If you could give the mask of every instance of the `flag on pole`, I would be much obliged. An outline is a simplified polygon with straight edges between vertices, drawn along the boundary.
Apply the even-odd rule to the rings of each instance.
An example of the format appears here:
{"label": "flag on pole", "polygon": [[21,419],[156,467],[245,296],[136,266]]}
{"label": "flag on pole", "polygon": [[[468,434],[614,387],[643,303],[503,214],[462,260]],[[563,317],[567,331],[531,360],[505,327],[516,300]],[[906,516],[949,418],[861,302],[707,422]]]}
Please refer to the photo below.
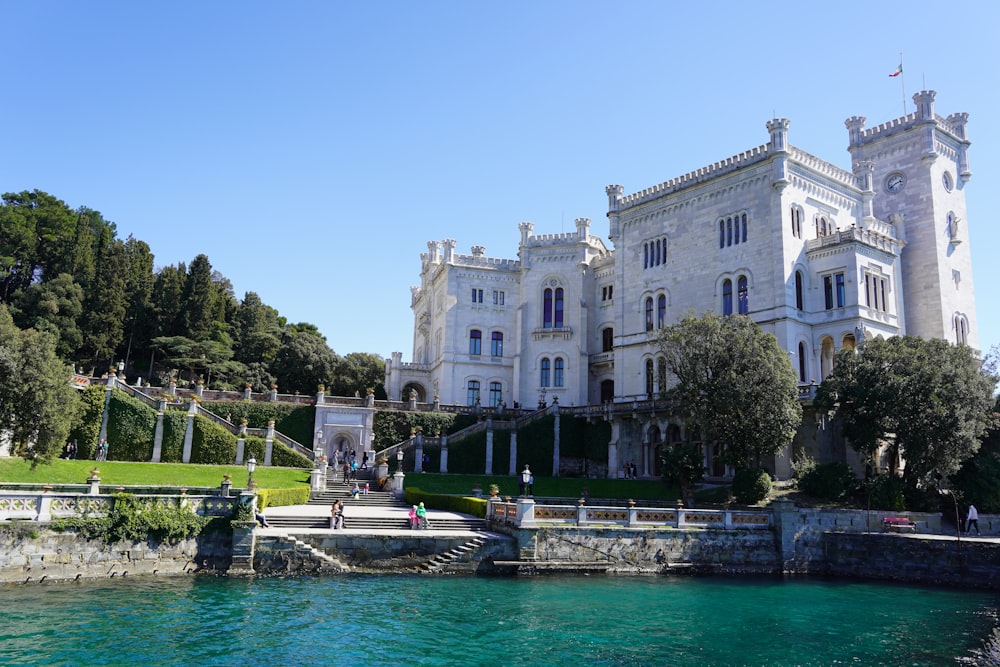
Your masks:
{"label": "flag on pole", "polygon": [[887,75],[890,77],[895,77],[900,75],[903,71],[903,68],[901,63],[892,74]]}

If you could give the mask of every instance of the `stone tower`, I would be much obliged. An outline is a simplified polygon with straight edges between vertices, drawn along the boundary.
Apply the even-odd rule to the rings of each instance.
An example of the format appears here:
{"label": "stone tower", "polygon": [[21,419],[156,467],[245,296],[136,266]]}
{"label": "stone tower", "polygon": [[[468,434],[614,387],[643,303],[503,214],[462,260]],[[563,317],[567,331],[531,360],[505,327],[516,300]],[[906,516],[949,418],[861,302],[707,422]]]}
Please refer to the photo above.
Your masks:
{"label": "stone tower", "polygon": [[907,243],[901,253],[905,307],[904,334],[964,343],[979,349],[964,189],[971,176],[967,154],[970,143],[966,135],[967,113],[956,113],[944,118],[934,113],[935,91],[921,91],[913,96],[916,112],[870,129],[865,129],[865,117],[850,117],[845,123],[849,133],[849,150],[857,172],[860,165],[872,170],[870,177],[875,194],[872,202],[874,217],[893,224],[898,238]]}

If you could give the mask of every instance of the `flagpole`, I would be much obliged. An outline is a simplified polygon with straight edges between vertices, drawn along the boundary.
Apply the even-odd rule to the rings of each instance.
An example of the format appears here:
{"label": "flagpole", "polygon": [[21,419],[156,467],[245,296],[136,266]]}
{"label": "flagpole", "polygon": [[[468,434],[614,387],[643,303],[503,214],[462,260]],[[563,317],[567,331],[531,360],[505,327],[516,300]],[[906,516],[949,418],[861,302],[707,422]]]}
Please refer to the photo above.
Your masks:
{"label": "flagpole", "polygon": [[903,116],[907,115],[906,108],[905,81],[905,72],[903,69],[903,54],[904,53],[900,52],[900,76],[901,88],[903,111]]}

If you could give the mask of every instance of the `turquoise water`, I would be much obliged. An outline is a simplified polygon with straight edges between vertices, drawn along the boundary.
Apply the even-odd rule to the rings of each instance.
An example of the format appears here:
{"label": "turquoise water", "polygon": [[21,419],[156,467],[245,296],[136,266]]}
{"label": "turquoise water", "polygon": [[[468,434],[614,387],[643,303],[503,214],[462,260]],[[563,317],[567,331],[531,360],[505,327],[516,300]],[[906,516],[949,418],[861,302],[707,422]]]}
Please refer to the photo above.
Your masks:
{"label": "turquoise water", "polygon": [[975,591],[807,580],[637,577],[547,577],[500,579],[468,577],[349,576],[322,578],[272,578],[249,580],[206,577],[114,580],[0,588],[0,665],[444,665],[479,666],[528,665],[616,666],[727,665],[947,665],[971,654],[997,624],[1000,595]]}

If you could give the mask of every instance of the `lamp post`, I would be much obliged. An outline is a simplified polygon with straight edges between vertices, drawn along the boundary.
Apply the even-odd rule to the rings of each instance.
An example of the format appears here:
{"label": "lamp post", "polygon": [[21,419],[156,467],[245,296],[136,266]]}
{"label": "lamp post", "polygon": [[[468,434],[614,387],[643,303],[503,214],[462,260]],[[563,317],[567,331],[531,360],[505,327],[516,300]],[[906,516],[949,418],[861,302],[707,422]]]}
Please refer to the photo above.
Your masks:
{"label": "lamp post", "polygon": [[397,449],[397,455],[396,453],[397,463],[397,473],[401,473],[403,468],[403,463],[404,453],[401,447],[400,449]]}
{"label": "lamp post", "polygon": [[251,454],[251,456],[246,463],[246,467],[248,471],[248,479],[247,486],[248,490],[255,488],[255,483],[253,480],[253,474],[256,468],[257,463],[255,458]]}

